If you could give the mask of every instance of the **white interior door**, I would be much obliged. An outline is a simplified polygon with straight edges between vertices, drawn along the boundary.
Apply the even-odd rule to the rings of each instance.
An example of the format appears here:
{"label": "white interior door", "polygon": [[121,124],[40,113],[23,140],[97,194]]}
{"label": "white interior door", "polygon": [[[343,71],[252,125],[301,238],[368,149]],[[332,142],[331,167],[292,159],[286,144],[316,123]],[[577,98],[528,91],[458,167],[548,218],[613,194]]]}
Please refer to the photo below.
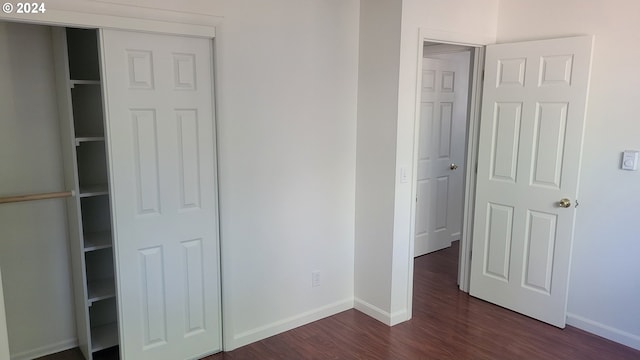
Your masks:
{"label": "white interior door", "polygon": [[462,223],[464,156],[467,112],[468,76],[468,53],[466,63],[452,58],[447,59],[423,58],[423,66],[418,161],[415,237],[414,254],[418,256],[448,247],[453,240],[459,239]]}
{"label": "white interior door", "polygon": [[171,360],[196,358],[221,350],[219,259],[215,165],[213,99],[212,49],[210,39],[193,38],[108,30],[101,31],[103,74],[106,92],[106,114],[112,198],[121,352],[125,360],[150,359]]}
{"label": "white interior door", "polygon": [[[575,211],[574,205],[577,194],[583,132],[590,71],[592,36],[579,37],[487,46],[480,135],[470,291],[472,295],[560,327],[565,326],[568,278]],[[562,201],[569,198],[571,205]]]}
{"label": "white interior door", "polygon": [[4,297],[2,283],[2,274],[0,270],[0,359],[10,359],[10,355],[8,339],[8,334],[6,320],[6,316],[4,302]]}

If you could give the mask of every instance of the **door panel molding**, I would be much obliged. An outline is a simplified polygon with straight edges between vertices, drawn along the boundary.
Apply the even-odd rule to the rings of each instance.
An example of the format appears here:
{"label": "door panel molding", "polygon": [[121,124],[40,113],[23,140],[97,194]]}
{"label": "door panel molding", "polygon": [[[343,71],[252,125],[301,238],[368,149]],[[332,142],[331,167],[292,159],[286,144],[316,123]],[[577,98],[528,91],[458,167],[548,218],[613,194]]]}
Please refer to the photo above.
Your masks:
{"label": "door panel molding", "polygon": [[213,90],[212,44],[209,39],[113,30],[101,30],[102,55],[108,152],[114,231],[114,254],[116,269],[121,352],[125,359],[151,358],[161,360],[196,358],[222,350],[220,255],[218,221]]}
{"label": "door panel molding", "polygon": [[[576,37],[493,45],[487,47],[486,76],[483,92],[482,121],[479,134],[478,167],[473,249],[474,255],[471,264],[470,294],[477,297],[559,327],[565,327],[570,262],[574,230],[575,208],[560,206],[559,201],[564,198],[577,199],[578,185],[593,43],[593,36]],[[510,228],[501,226],[504,221],[494,221],[493,204],[513,208]],[[501,240],[509,238],[510,245],[508,251],[492,251],[501,248]]]}

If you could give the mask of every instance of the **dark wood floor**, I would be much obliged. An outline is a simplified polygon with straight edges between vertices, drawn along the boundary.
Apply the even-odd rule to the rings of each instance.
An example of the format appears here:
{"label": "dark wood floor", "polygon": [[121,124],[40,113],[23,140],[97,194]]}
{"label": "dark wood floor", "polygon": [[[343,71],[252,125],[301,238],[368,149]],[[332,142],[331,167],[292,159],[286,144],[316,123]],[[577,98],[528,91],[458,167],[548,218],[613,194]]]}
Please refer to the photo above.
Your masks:
{"label": "dark wood floor", "polygon": [[[457,266],[457,242],[452,247],[415,259],[413,319],[390,328],[355,310],[350,310],[243,347],[236,350],[207,357],[202,360],[244,360],[353,359],[381,360],[416,359],[574,359],[587,360],[640,359],[640,351],[623,346],[569,326],[562,330],[471,297],[457,289],[456,282]],[[46,357],[47,360],[75,360],[76,358]]]}

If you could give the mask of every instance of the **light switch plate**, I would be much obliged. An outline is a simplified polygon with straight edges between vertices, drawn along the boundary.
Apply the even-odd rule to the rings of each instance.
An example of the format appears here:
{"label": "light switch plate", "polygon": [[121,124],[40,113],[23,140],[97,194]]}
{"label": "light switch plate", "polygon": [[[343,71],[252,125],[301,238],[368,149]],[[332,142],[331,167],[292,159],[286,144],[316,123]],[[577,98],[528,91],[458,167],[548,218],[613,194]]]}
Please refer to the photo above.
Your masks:
{"label": "light switch plate", "polygon": [[400,182],[402,183],[406,183],[409,181],[408,178],[408,172],[407,167],[401,167],[400,170]]}
{"label": "light switch plate", "polygon": [[625,150],[623,153],[621,165],[621,169],[623,170],[636,171],[638,163],[639,151],[631,150]]}

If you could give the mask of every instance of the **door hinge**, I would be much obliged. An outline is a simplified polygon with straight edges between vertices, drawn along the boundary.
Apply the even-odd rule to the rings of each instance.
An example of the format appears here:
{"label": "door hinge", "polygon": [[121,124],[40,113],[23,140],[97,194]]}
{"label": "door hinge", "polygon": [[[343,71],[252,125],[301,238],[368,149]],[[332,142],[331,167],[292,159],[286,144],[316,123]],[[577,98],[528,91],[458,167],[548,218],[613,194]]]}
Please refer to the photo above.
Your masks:
{"label": "door hinge", "polygon": [[481,76],[481,81],[484,81],[485,77],[485,72],[483,69]]}

